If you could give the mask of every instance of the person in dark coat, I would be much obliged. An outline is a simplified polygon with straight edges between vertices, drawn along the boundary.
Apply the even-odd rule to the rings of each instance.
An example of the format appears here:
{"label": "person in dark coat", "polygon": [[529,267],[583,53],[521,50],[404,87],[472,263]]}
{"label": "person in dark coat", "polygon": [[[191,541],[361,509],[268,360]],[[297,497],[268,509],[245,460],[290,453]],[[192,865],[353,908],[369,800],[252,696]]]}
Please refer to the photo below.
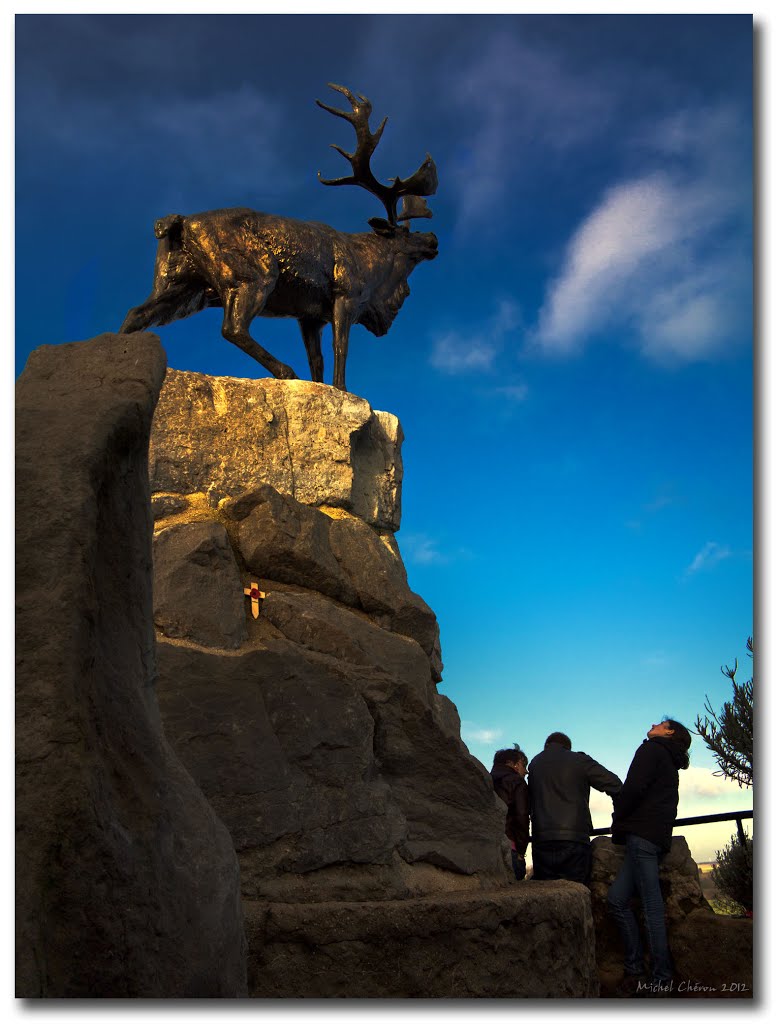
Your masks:
{"label": "person in dark coat", "polygon": [[589,885],[592,860],[590,841],[592,824],[589,807],[590,786],[613,797],[621,790],[621,780],[583,751],[572,752],[570,737],[557,731],[548,736],[543,751],[534,757],[529,766],[530,813],[532,822],[533,880],[567,879]]}
{"label": "person in dark coat", "polygon": [[690,732],[680,723],[670,718],[652,726],[634,756],[621,792],[614,802],[612,842],[625,846],[624,860],[617,876],[608,891],[608,909],[619,928],[625,950],[625,983],[638,982],[644,975],[644,959],[640,931],[630,903],[636,893],[641,901],[650,947],[652,966],[651,982],[644,987],[656,993],[671,990],[673,971],[665,927],[665,910],[659,882],[659,866],[662,858],[669,851],[678,802],[679,771],[689,767]]}
{"label": "person in dark coat", "polygon": [[529,840],[529,794],[525,777],[527,773],[527,755],[518,748],[498,750],[495,754],[491,775],[494,790],[507,806],[505,825],[505,833],[511,842],[511,854],[514,873],[517,880],[523,880],[526,875],[526,851]]}

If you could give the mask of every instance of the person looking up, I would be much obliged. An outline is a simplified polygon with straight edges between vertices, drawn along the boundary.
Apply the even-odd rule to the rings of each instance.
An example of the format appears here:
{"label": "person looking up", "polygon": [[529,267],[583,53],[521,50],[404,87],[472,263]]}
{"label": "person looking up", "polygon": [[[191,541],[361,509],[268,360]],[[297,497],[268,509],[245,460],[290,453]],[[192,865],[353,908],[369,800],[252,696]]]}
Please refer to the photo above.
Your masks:
{"label": "person looking up", "polygon": [[624,860],[607,896],[608,908],[620,931],[625,951],[624,984],[634,983],[636,988],[645,971],[640,929],[630,904],[634,893],[639,896],[645,920],[651,955],[651,983],[644,986],[657,994],[668,991],[673,977],[673,967],[666,935],[665,910],[659,879],[659,865],[670,848],[678,801],[679,771],[689,768],[690,732],[680,723],[670,718],[651,727],[634,756],[621,792],[614,801],[612,843],[625,846]]}

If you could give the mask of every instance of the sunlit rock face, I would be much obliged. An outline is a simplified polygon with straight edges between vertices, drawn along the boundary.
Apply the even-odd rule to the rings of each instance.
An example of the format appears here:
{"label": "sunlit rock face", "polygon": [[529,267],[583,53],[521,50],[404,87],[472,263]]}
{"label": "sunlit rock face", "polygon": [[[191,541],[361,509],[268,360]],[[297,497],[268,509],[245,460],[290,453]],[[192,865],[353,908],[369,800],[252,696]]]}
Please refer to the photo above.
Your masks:
{"label": "sunlit rock face", "polygon": [[226,496],[235,497],[263,482],[307,506],[326,506],[350,512],[372,526],[394,533],[400,526],[402,463],[400,451],[403,439],[399,421],[391,414],[373,411],[366,400],[323,384],[300,380],[286,381],[271,379],[248,380],[169,370],[153,425],[149,461],[152,492],[183,494],[205,493],[213,506]]}
{"label": "sunlit rock face", "polygon": [[104,335],[89,342],[43,347],[32,353],[16,387],[17,524],[16,827],[17,997],[235,997],[246,993],[246,950],[237,860],[229,834],[164,737],[155,692],[155,641],[152,617],[152,531],[147,470],[147,449],[151,418],[165,371],[165,356],[155,335]]}
{"label": "sunlit rock face", "polygon": [[[308,902],[347,899],[389,900],[440,892],[469,892],[508,884],[503,835],[503,810],[496,804],[489,776],[461,742],[456,708],[435,689],[443,671],[435,612],[410,588],[394,532],[400,523],[401,429],[395,417],[373,411],[366,401],[323,385],[297,381],[219,379],[172,371],[165,384],[153,423],[150,470],[156,519],[154,549],[159,703],[170,742],[231,832],[237,850],[245,898]],[[253,582],[265,595],[256,619],[244,591]]]}

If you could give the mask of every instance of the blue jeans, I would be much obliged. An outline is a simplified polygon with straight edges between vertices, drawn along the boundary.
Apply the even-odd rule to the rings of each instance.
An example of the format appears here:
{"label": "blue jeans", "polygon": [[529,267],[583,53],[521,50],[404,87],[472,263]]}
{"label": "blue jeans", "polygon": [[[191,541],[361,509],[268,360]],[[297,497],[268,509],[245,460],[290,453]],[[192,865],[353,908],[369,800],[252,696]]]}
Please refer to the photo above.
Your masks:
{"label": "blue jeans", "polygon": [[659,861],[662,854],[661,847],[634,834],[627,834],[624,860],[616,878],[609,888],[607,899],[609,911],[618,925],[625,949],[625,971],[629,974],[641,974],[644,970],[642,942],[638,923],[631,907],[632,895],[637,893],[641,901],[652,958],[652,981],[668,982],[672,980],[673,973],[665,925],[665,910],[659,882]]}

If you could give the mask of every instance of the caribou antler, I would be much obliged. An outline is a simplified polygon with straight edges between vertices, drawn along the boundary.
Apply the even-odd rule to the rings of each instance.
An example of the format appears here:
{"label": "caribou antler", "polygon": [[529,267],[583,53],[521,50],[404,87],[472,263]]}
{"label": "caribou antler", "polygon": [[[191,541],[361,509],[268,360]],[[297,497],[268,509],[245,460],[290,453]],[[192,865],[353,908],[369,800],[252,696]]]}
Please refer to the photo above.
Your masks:
{"label": "caribou antler", "polygon": [[[390,185],[384,185],[376,179],[370,167],[370,159],[378,144],[389,119],[385,117],[376,131],[372,132],[369,126],[372,104],[368,99],[360,94],[356,96],[346,87],[328,82],[329,87],[345,96],[351,105],[351,112],[341,110],[323,103],[317,99],[316,103],[323,109],[350,122],[356,131],[357,145],[354,153],[349,153],[337,144],[330,145],[350,162],[353,174],[333,179],[325,179],[318,173],[319,180],[326,185],[357,185],[364,188],[379,199],[387,211],[388,225],[379,218],[373,218],[368,222],[376,228],[387,226],[394,228],[398,225],[397,204],[399,198],[405,196],[419,197],[433,195],[438,185],[436,166],[429,154],[416,172],[406,179],[394,178]],[[431,213],[422,199],[420,204],[407,203],[400,220],[407,220],[416,217],[430,217]]]}

